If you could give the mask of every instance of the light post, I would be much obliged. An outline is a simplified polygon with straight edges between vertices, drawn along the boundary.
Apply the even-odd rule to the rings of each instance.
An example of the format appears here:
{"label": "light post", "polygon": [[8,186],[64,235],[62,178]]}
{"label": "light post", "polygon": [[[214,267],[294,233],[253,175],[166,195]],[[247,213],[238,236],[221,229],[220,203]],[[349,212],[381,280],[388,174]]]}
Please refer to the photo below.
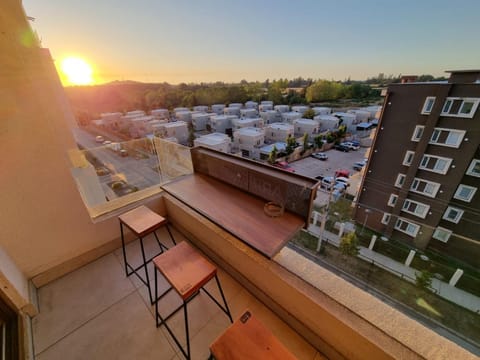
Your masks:
{"label": "light post", "polygon": [[368,216],[371,211],[372,210],[366,209],[365,210],[365,219],[363,223],[362,229],[360,235],[363,235],[364,229],[366,224],[368,220]]}

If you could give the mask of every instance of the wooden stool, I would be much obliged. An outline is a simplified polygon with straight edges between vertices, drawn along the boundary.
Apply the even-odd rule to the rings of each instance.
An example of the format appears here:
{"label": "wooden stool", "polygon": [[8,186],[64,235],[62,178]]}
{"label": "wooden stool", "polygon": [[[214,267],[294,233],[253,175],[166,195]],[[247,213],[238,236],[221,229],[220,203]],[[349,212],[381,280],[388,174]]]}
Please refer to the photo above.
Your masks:
{"label": "wooden stool", "polygon": [[[167,219],[154,212],[145,206],[141,206],[119,216],[120,227],[125,270],[126,275],[127,277],[134,274],[147,286],[151,304],[155,303],[154,302],[150,286],[150,282],[147,265],[152,259],[165,251],[169,249],[159,241],[156,231],[161,227],[166,226],[168,232],[174,244],[176,244],[168,225]],[[134,268],[129,264],[127,260],[125,242],[124,238],[123,225],[124,225],[136,235],[140,241],[141,251],[143,259],[143,263]],[[161,251],[148,259],[147,260],[145,253],[143,239],[144,236],[153,233]],[[137,271],[142,268],[145,270],[145,279]]]}
{"label": "wooden stool", "polygon": [[256,359],[281,359],[283,360],[296,359],[274,335],[259,321],[247,310],[243,315],[220,336],[210,347],[211,354],[210,359],[222,360],[226,359],[231,360]]}
{"label": "wooden stool", "polygon": [[[187,305],[202,289],[229,318],[232,323],[233,320],[220,283],[217,274],[217,269],[189,244],[185,242],[181,242],[166,252],[158,256],[153,260],[155,267],[155,318],[157,327],[164,325],[186,358],[190,360],[190,345]],[[185,351],[168,325],[166,321],[183,307],[184,312],[185,328],[187,346],[187,350]],[[182,304],[171,313],[163,319],[158,310],[158,302],[164,296],[173,289],[174,289],[182,299]],[[215,279],[225,307],[220,304],[207,290],[203,288],[213,277]],[[171,286],[162,295],[158,296],[157,274],[158,271],[167,279]]]}

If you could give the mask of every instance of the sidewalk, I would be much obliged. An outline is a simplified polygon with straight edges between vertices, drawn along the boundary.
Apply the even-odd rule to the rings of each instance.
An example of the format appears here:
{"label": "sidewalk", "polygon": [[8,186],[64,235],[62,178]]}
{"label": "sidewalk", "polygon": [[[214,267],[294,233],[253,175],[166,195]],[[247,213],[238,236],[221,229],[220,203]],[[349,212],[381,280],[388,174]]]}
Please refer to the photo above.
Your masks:
{"label": "sidewalk", "polygon": [[[467,309],[480,314],[480,298],[476,296],[450,285],[446,282],[433,278],[431,287],[435,290],[438,295]],[[406,280],[414,283],[416,277],[415,275],[418,271],[379,253],[362,246],[360,246],[359,257],[366,259],[368,261],[373,261],[378,266]],[[323,239],[338,247],[340,243],[339,236],[324,230]],[[316,225],[311,224],[308,229],[309,232],[318,236],[320,235],[320,227]]]}

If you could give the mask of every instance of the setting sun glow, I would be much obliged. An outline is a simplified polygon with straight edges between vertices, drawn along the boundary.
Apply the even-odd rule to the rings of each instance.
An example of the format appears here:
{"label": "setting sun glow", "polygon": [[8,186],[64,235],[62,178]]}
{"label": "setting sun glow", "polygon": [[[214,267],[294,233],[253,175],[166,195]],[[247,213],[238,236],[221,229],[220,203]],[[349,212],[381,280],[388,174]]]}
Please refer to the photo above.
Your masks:
{"label": "setting sun glow", "polygon": [[70,85],[88,85],[93,83],[92,71],[92,67],[84,60],[80,58],[73,57],[69,57],[64,59],[61,63],[61,71],[62,71],[66,81]]}

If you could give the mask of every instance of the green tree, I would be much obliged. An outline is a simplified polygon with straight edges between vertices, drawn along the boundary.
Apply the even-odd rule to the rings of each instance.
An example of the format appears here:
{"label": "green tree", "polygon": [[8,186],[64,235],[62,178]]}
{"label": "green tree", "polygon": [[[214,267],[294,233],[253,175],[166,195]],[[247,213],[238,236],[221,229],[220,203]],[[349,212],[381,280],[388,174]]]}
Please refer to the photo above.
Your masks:
{"label": "green tree", "polygon": [[301,153],[302,153],[302,155],[310,148],[308,143],[308,139],[309,139],[307,132],[306,134],[305,132],[302,138],[302,143],[303,149]]}
{"label": "green tree", "polygon": [[285,150],[287,155],[289,155],[293,152],[296,147],[296,140],[290,133],[286,140],[286,148]]}
{"label": "green tree", "polygon": [[275,145],[274,145],[272,149],[269,154],[268,161],[270,164],[274,164],[276,160],[278,152],[278,150]]}
{"label": "green tree", "polygon": [[422,272],[416,272],[415,275],[415,283],[417,287],[422,289],[427,290],[431,287],[432,281],[432,277],[433,277],[432,273],[425,269],[420,271]]}
{"label": "green tree", "polygon": [[358,255],[359,251],[359,247],[357,235],[353,232],[346,233],[348,234],[343,235],[340,242],[339,249],[343,255],[348,256],[354,256]]}
{"label": "green tree", "polygon": [[306,119],[313,119],[315,116],[315,111],[313,109],[309,108],[303,115],[302,117]]}
{"label": "green tree", "polygon": [[306,100],[309,102],[316,102],[325,101],[336,100],[340,98],[344,95],[345,90],[345,86],[342,84],[337,82],[324,80],[317,81],[307,88],[306,93]]}
{"label": "green tree", "polygon": [[324,136],[322,135],[317,135],[316,137],[315,135],[314,141],[315,147],[318,149],[322,148],[323,144]]}

